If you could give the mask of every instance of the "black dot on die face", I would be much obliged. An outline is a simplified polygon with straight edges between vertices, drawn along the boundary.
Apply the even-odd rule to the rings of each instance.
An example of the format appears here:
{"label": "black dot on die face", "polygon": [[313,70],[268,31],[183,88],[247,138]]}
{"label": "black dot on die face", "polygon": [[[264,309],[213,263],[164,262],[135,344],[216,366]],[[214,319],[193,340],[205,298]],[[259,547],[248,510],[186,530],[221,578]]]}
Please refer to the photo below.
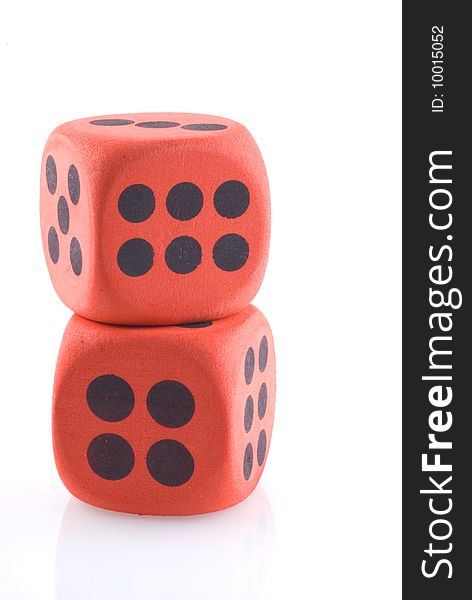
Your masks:
{"label": "black dot on die face", "polygon": [[133,238],[124,243],[119,249],[117,257],[117,262],[120,269],[123,273],[129,276],[134,277],[142,276],[150,270],[153,264],[154,254],[154,250],[150,243],[143,239],[139,238]]}
{"label": "black dot on die face", "polygon": [[195,409],[195,404],[193,396],[189,389],[184,385],[179,382],[171,380],[165,380],[154,385],[149,392],[147,396],[147,408],[152,418],[158,423],[163,426],[171,428],[181,427],[190,421],[193,416]]}
{"label": "black dot on die face", "polygon": [[57,171],[56,164],[53,157],[49,155],[46,161],[46,180],[48,189],[51,194],[55,194],[57,187]]}
{"label": "black dot on die face", "polygon": [[82,253],[80,244],[77,238],[73,237],[70,243],[70,260],[73,271],[78,277],[82,271]]}
{"label": "black dot on die face", "polygon": [[118,208],[122,217],[129,222],[138,223],[145,221],[153,214],[155,207],[155,199],[153,191],[147,186],[142,184],[134,184],[127,187],[120,195],[118,202]]}
{"label": "black dot on die face", "polygon": [[78,171],[75,165],[73,164],[69,166],[68,175],[68,185],[69,195],[71,200],[74,205],[78,204],[80,197],[80,180]]}
{"label": "black dot on die face", "polygon": [[260,343],[259,350],[259,369],[261,373],[264,372],[265,369],[267,365],[268,355],[268,341],[266,336],[263,336]]}
{"label": "black dot on die face", "polygon": [[133,391],[129,384],[123,379],[114,375],[103,375],[94,379],[87,388],[86,397],[88,405],[93,413],[100,419],[110,422],[118,422],[128,417],[134,408],[135,400]]}
{"label": "black dot on die face", "polygon": [[258,440],[257,451],[257,461],[259,466],[261,466],[264,460],[266,452],[267,442],[267,438],[265,430],[261,430]]}
{"label": "black dot on die face", "polygon": [[136,125],[137,127],[146,128],[167,128],[178,127],[181,123],[166,121],[148,121],[146,122],[137,123]]}
{"label": "black dot on die face", "polygon": [[186,447],[178,441],[172,440],[160,440],[151,446],[148,452],[146,460],[149,472],[154,479],[163,485],[174,487],[185,484],[192,477],[194,470],[194,461],[192,456]]}
{"label": "black dot on die face", "polygon": [[58,201],[57,210],[59,227],[62,233],[67,234],[69,230],[70,221],[69,208],[65,197],[61,196]]}
{"label": "black dot on die face", "polygon": [[167,266],[174,272],[178,274],[187,274],[195,270],[201,262],[202,254],[201,247],[197,240],[188,236],[182,236],[173,240],[166,249],[165,258]]}
{"label": "black dot on die face", "polygon": [[201,191],[195,184],[188,182],[184,182],[176,185],[169,191],[166,201],[166,206],[169,213],[173,218],[182,221],[187,221],[192,219],[200,213],[203,205],[203,195]]}
{"label": "black dot on die face", "polygon": [[223,217],[232,219],[239,217],[245,213],[249,205],[249,192],[247,187],[242,182],[234,180],[224,182],[218,187],[214,195],[214,205],[217,212]]}
{"label": "black dot on die face", "polygon": [[195,131],[211,131],[222,130],[227,128],[227,126],[222,124],[198,123],[200,124],[191,124],[182,126],[183,129]]}
{"label": "black dot on die face", "polygon": [[267,387],[265,383],[262,383],[259,390],[258,399],[258,414],[260,419],[262,419],[265,415],[267,407]]}
{"label": "black dot on die face", "polygon": [[100,119],[91,121],[90,120],[90,124],[98,126],[120,126],[129,125],[134,123],[134,121],[126,119]]}
{"label": "black dot on die face", "polygon": [[129,443],[122,437],[111,433],[107,433],[95,437],[90,443],[87,450],[87,456],[88,462],[92,470],[100,477],[104,479],[113,481],[122,479],[128,475],[132,471],[134,464],[134,453]]}
{"label": "black dot on die face", "polygon": [[248,443],[246,447],[244,455],[243,468],[243,474],[246,481],[249,479],[252,471],[253,461],[253,448],[251,443]]}
{"label": "black dot on die face", "polygon": [[54,227],[50,227],[48,234],[48,249],[51,260],[55,265],[59,259],[59,241],[57,232]]}
{"label": "black dot on die face", "polygon": [[249,395],[246,401],[245,409],[244,414],[244,428],[247,434],[249,432],[252,426],[254,413],[254,403],[253,399],[251,395]]}
{"label": "black dot on die face", "polygon": [[253,348],[249,347],[246,354],[245,359],[245,363],[244,370],[245,380],[248,385],[252,382],[254,371],[255,357]]}
{"label": "black dot on die face", "polygon": [[213,258],[216,265],[223,271],[235,271],[243,267],[247,260],[249,255],[249,248],[248,244],[244,238],[237,234],[228,234],[218,239],[213,248]]}
{"label": "black dot on die face", "polygon": [[178,326],[176,327],[193,329],[205,328],[209,327],[214,323],[211,321],[204,321],[202,322],[188,323],[176,325]]}

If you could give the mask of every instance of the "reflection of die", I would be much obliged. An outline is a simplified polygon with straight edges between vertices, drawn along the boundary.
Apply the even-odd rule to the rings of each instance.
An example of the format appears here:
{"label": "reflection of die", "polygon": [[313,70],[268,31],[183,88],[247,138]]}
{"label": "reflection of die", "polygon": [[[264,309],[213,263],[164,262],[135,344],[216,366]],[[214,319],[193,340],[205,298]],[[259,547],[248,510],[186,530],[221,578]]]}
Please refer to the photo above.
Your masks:
{"label": "reflection of die", "polygon": [[239,600],[246,598],[269,598],[268,585],[271,580],[273,565],[274,524],[269,500],[259,485],[248,500],[228,510],[203,516],[183,518],[150,518],[100,511],[71,499],[66,507],[58,538],[55,574],[55,600],[74,600],[88,598],[112,598],[118,600],[137,598],[141,600],[156,600],[156,581],[159,589],[158,598],[172,599]]}
{"label": "reflection of die", "polygon": [[270,328],[262,313],[251,305],[237,314],[214,322],[156,328],[120,327],[90,322],[77,316],[72,317],[66,330],[58,361],[53,404],[53,438],[57,466],[64,483],[75,496],[91,504],[114,510],[144,514],[193,514],[217,510],[236,504],[250,494],[260,478],[269,447],[275,403],[275,358]]}
{"label": "reflection of die", "polygon": [[51,277],[57,293],[66,304],[83,317],[104,322],[122,324],[171,324],[225,317],[247,306],[258,290],[264,273],[268,254],[270,209],[268,184],[262,157],[252,137],[241,124],[218,117],[172,113],[168,114],[139,114],[108,118],[82,119],[61,125],[50,135],[44,154],[41,182],[41,217],[43,244]]}

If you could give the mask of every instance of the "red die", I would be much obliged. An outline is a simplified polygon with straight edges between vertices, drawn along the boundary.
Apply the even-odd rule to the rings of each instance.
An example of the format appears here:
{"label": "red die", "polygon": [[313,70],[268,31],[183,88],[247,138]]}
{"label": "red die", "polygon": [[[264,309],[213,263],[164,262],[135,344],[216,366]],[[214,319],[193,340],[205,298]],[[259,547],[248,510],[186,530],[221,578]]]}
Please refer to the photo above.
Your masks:
{"label": "red die", "polygon": [[224,118],[189,114],[157,113],[82,119],[61,125],[51,134],[44,152],[41,181],[41,222],[43,243],[49,270],[56,291],[65,304],[83,317],[109,323],[145,325],[191,322],[228,316],[247,306],[258,290],[265,270],[269,245],[270,211],[269,189],[262,157],[251,135],[242,125]]}
{"label": "red die", "polygon": [[273,421],[275,397],[275,356],[270,328],[264,316],[252,305],[237,314],[220,320],[183,326],[151,327],[120,327],[91,322],[74,315],[67,326],[59,356],[55,384],[53,410],[53,439],[57,467],[66,487],[78,498],[99,507],[142,514],[181,515],[215,511],[238,503],[251,493],[260,478],[268,450]]}

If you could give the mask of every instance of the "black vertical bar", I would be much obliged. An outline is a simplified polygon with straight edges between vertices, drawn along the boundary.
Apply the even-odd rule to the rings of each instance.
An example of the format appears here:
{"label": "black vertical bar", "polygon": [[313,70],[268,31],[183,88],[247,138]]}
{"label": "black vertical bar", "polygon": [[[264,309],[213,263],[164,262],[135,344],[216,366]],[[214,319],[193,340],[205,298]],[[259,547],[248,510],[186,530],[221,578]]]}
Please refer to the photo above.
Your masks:
{"label": "black vertical bar", "polygon": [[[467,3],[434,1],[403,2],[403,393],[403,597],[409,599],[462,599],[471,595],[472,559],[471,543],[472,500],[472,390],[468,378],[472,370],[471,324],[472,232],[472,189],[469,181],[472,171],[470,102],[469,97],[472,50],[472,36]],[[428,470],[436,460],[443,470]],[[433,163],[440,166],[429,171]]]}

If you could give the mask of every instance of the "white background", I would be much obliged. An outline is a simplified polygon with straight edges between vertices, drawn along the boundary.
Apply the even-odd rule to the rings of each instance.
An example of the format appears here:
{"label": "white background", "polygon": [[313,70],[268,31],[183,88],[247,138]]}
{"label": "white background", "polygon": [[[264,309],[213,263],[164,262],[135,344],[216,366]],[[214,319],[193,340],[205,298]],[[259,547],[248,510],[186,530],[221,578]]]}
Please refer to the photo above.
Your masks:
{"label": "white background", "polygon": [[[245,0],[70,2],[5,2],[0,25],[1,102],[1,246],[0,597],[7,599],[141,599],[354,598],[387,600],[400,597],[400,2],[358,0],[289,2]],[[56,297],[48,277],[40,242],[38,203],[40,156],[48,134],[59,123],[83,116],[134,111],[191,111],[227,116],[245,124],[257,139],[268,168],[273,200],[273,237],[268,271],[255,303],[266,314],[273,328],[278,352],[278,404],[272,448],[261,483],[251,498],[234,509],[203,517],[180,519],[141,518],[98,511],[71,499],[55,472],[50,439],[50,402],[56,356],[69,312]]]}

